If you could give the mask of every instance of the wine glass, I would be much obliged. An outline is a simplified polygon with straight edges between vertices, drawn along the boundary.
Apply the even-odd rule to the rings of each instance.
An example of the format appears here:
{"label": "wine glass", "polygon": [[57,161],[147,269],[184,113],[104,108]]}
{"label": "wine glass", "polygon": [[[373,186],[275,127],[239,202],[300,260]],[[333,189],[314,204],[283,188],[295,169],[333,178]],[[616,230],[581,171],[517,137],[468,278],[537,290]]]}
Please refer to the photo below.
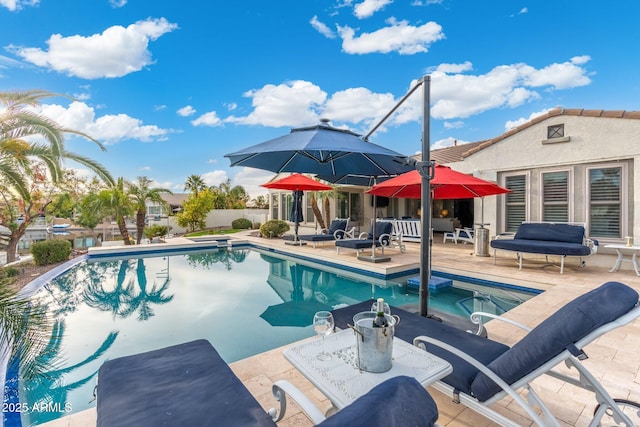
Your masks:
{"label": "wine glass", "polygon": [[316,356],[320,360],[328,360],[332,357],[330,354],[325,352],[325,346],[324,341],[325,337],[333,332],[335,324],[333,316],[331,312],[327,311],[320,311],[315,313],[313,323],[315,332],[322,337],[322,351]]}

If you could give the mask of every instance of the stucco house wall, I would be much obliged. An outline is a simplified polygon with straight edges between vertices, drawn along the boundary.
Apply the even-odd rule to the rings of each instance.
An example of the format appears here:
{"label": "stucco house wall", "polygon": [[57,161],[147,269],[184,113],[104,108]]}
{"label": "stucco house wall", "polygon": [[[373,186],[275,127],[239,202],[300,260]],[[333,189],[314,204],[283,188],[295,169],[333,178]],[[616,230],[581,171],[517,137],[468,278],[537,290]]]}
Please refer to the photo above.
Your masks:
{"label": "stucco house wall", "polygon": [[[514,173],[526,173],[528,186],[527,199],[527,221],[538,221],[542,218],[541,195],[541,173],[559,170],[568,170],[570,175],[570,221],[588,223],[588,167],[613,165],[622,167],[622,192],[624,213],[622,227],[623,236],[618,239],[604,239],[603,243],[622,242],[625,235],[640,237],[640,204],[633,201],[640,200],[640,171],[636,166],[640,157],[640,112],[554,109],[548,113],[481,144],[464,153],[460,161],[448,164],[454,169],[505,185],[505,177]],[[504,216],[505,196],[485,197],[484,210],[485,222],[490,222],[492,234],[499,233],[505,230]],[[564,124],[564,137],[548,139],[548,127]],[[479,203],[475,203],[475,217],[480,218]]]}

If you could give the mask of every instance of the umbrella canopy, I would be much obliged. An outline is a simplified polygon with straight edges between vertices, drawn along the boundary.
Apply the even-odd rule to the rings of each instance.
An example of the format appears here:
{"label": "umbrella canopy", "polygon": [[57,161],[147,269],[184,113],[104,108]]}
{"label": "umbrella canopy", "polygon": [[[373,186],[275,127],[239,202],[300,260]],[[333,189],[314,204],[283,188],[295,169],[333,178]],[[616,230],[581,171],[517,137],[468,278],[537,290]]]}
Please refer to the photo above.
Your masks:
{"label": "umbrella canopy", "polygon": [[[492,182],[458,172],[446,166],[436,164],[434,175],[430,182],[434,199],[450,199],[473,198],[506,193],[511,191]],[[421,198],[422,177],[416,169],[373,186],[368,193],[380,196],[408,198]]]}
{"label": "umbrella canopy", "polygon": [[322,183],[299,173],[295,173],[295,174],[260,185],[265,188],[274,189],[290,190],[294,191],[298,190],[303,191],[321,191],[332,190],[331,186]]}
{"label": "umbrella canopy", "polygon": [[230,161],[231,166],[243,166],[272,171],[277,173],[286,172],[313,173],[332,183],[337,182],[350,175],[371,177],[382,176],[394,176],[408,171],[413,168],[405,163],[406,157],[396,152],[361,139],[359,135],[348,130],[331,127],[324,118],[321,124],[310,127],[292,129],[289,134],[225,155]]}

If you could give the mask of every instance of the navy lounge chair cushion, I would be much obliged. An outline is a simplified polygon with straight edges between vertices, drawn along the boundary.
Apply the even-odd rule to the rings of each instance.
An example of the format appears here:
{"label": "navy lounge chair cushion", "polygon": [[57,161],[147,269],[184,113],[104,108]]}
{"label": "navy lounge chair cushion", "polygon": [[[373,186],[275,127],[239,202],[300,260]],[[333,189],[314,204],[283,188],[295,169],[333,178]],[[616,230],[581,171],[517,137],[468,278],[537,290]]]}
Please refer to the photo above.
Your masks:
{"label": "navy lounge chair cushion", "polygon": [[[409,312],[392,306],[391,310],[392,314],[400,316],[400,322],[395,328],[395,336],[412,344],[415,337],[421,335],[425,335],[450,344],[475,358],[486,365],[508,350],[508,346],[467,332],[444,323]],[[471,394],[471,384],[479,371],[467,362],[443,349],[433,346],[426,346],[429,352],[448,361],[453,366],[453,372],[441,380],[447,384],[467,394]],[[371,310],[372,301],[367,301],[333,311],[336,326],[342,329],[346,328],[348,324],[353,324],[353,316],[359,312]]]}
{"label": "navy lounge chair cushion", "polygon": [[364,426],[371,427],[406,427],[415,426],[426,427],[433,426],[438,417],[438,410],[433,399],[425,389],[413,377],[399,376],[390,379],[377,386],[365,395],[359,398],[351,404],[318,425],[324,427]]}
{"label": "navy lounge chair cushion", "polygon": [[347,226],[348,220],[332,220],[328,232],[325,234],[301,235],[300,234],[299,239],[302,240],[315,242],[326,241],[332,241],[336,239],[335,232],[339,230],[345,231]]}
{"label": "navy lounge chair cushion", "polygon": [[144,426],[262,426],[276,426],[271,418],[245,387],[208,341],[199,340],[139,354],[106,361],[99,370],[97,398],[97,427]]}
{"label": "navy lounge chair cushion", "polygon": [[[601,286],[571,301],[541,323],[510,349],[487,366],[510,385],[538,368],[593,331],[627,313],[638,303],[638,293],[624,284],[616,282],[607,282]],[[483,374],[479,374],[472,383],[471,388],[477,399],[482,402],[496,394],[500,389],[495,383]]]}
{"label": "navy lounge chair cushion", "polygon": [[393,230],[393,223],[386,221],[376,221],[375,226],[375,239],[372,239],[373,235],[371,231],[369,233],[367,239],[343,239],[336,242],[336,246],[349,248],[350,249],[365,249],[370,247],[374,244],[377,246],[381,246],[380,237],[384,235],[388,235],[382,239],[385,244],[388,244],[390,235]]}

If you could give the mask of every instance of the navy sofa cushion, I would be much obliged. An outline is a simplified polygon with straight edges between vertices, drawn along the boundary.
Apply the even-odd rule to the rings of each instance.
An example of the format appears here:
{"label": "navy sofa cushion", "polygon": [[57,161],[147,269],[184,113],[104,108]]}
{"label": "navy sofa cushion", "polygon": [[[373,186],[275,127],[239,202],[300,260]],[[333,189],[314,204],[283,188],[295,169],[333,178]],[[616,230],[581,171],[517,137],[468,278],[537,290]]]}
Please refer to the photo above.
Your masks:
{"label": "navy sofa cushion", "polygon": [[[400,316],[400,322],[395,328],[395,336],[412,344],[414,338],[420,335],[425,335],[450,344],[471,355],[484,364],[488,364],[510,348],[506,345],[475,335],[441,322],[391,306],[391,313]],[[448,361],[453,367],[453,372],[441,380],[447,384],[468,394],[471,394],[471,385],[479,371],[474,367],[462,359],[443,349],[427,344],[427,351]],[[353,324],[353,316],[360,312],[370,310],[373,301],[369,300],[333,311],[336,326],[342,329],[348,328],[347,324]]]}
{"label": "navy sofa cushion", "polygon": [[[630,311],[638,302],[638,293],[626,285],[616,282],[607,282],[599,287],[571,301],[541,323],[510,349],[487,366],[510,385],[541,366],[596,329]],[[472,383],[471,389],[478,400],[482,402],[496,394],[501,388],[481,372]]]}
{"label": "navy sofa cushion", "polygon": [[518,239],[506,240],[494,240],[490,243],[492,248],[521,252],[541,254],[552,255],[581,256],[586,256],[591,253],[591,249],[587,245],[555,241],[535,240]]}
{"label": "navy sofa cushion", "polygon": [[197,340],[191,342],[135,355],[122,357],[105,362],[99,370],[97,394],[97,427],[148,426],[270,426],[276,425],[207,340]]}
{"label": "navy sofa cushion", "polygon": [[373,388],[370,392],[359,398],[350,405],[341,410],[318,425],[324,427],[364,426],[371,427],[429,427],[434,425],[438,417],[438,412],[435,402],[428,392],[413,377],[399,376],[390,379]]}
{"label": "navy sofa cushion", "polygon": [[517,239],[536,240],[562,242],[578,244],[582,245],[584,238],[584,227],[576,225],[551,223],[522,223],[519,227],[514,238]]}

